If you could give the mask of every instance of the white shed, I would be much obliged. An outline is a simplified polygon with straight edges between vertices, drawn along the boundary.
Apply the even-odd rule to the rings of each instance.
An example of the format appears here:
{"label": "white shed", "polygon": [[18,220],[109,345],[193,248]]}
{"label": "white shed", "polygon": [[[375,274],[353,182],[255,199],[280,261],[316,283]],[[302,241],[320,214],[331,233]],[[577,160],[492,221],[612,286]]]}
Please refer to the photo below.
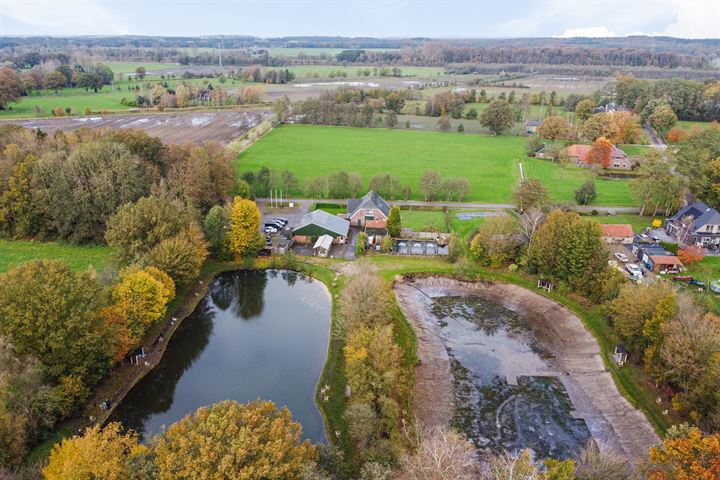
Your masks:
{"label": "white shed", "polygon": [[321,257],[327,257],[331,248],[333,241],[333,237],[327,234],[324,234],[318,238],[313,247],[313,255]]}

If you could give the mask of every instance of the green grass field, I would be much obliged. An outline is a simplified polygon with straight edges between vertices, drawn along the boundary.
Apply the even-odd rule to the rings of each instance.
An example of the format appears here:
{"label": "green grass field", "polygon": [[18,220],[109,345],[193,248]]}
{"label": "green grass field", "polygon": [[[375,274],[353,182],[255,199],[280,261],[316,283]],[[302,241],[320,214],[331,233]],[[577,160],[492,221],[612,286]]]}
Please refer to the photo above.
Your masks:
{"label": "green grass field", "polygon": [[[322,55],[335,56],[343,51],[348,50],[343,48],[328,48],[320,47],[312,48],[300,47],[296,48],[276,47],[271,47],[266,49],[270,55],[275,56],[297,57],[301,54],[309,56],[317,56]],[[363,48],[362,50],[378,52],[395,51],[400,49],[388,48]]]}
{"label": "green grass field", "polygon": [[[524,157],[525,138],[509,136],[464,135],[436,132],[423,132],[400,129],[370,129],[301,125],[289,125],[276,128],[240,155],[235,165],[238,174],[248,170],[256,171],[263,166],[275,169],[288,169],[296,175],[301,186],[305,179],[340,171],[361,174],[366,188],[373,175],[387,173],[398,176],[403,184],[412,187],[413,199],[422,200],[418,185],[424,171],[437,170],[441,175],[468,179],[470,186],[469,193],[465,201],[504,203],[510,201],[512,189],[519,179],[518,160]],[[563,168],[551,162],[537,159],[526,159],[526,176],[541,179],[555,200],[572,200],[576,189],[592,174],[589,170],[573,167]],[[632,205],[627,182],[620,180],[597,180],[598,205]],[[292,195],[302,195],[299,190]]]}
{"label": "green grass field", "polygon": [[677,126],[682,128],[687,131],[691,129],[692,127],[696,126],[702,129],[706,129],[710,126],[710,122],[692,121],[688,121],[680,120],[677,122]]}
{"label": "green grass field", "polygon": [[136,69],[141,66],[145,68],[147,72],[164,69],[179,67],[180,65],[176,63],[138,62],[104,62],[108,67],[112,69],[114,73],[133,73],[134,75]]}
{"label": "green grass field", "polygon": [[[537,178],[547,189],[554,200],[574,201],[574,191],[585,181],[593,176],[591,170],[573,166],[562,166],[547,160],[532,158],[524,158],[523,163],[526,178]],[[629,184],[627,180],[594,178],[598,195],[594,205],[618,206],[631,206],[635,203],[630,195]]]}
{"label": "green grass field", "polygon": [[[327,65],[298,65],[294,66],[288,66],[287,69],[296,74],[296,82],[300,82],[306,80],[311,80],[313,74],[317,73],[320,78],[327,78],[330,72],[342,71],[347,73],[348,78],[352,77],[357,78],[357,73],[358,69],[368,69],[373,70],[374,66],[349,66]],[[431,67],[400,66],[402,76],[436,76],[443,75],[445,71],[441,68]],[[371,81],[379,77],[371,75],[367,77],[360,77]],[[344,78],[336,78],[338,82]]]}
{"label": "green grass field", "polygon": [[17,265],[35,259],[44,259],[63,260],[69,263],[72,270],[79,271],[84,270],[91,266],[98,271],[104,270],[108,263],[112,254],[112,249],[104,245],[89,245],[79,246],[50,242],[14,241],[0,240],[0,272],[4,272]]}
{"label": "green grass field", "polygon": [[655,217],[649,216],[642,216],[635,214],[619,214],[615,215],[609,215],[595,216],[587,217],[596,221],[601,224],[631,224],[634,232],[639,233],[647,227],[651,227],[651,224]]}
{"label": "green grass field", "polygon": [[405,210],[401,210],[402,228],[411,228],[412,230],[417,232],[422,231],[428,232],[432,231],[437,232],[447,232],[448,230],[445,217],[445,213],[442,211]]}
{"label": "green grass field", "polygon": [[477,217],[466,220],[461,220],[456,216],[460,213],[475,212],[479,210],[451,210],[449,211],[451,226],[451,231],[455,232],[460,238],[467,239],[469,235],[473,234],[481,224],[485,222],[485,217]]}
{"label": "green grass field", "polygon": [[641,157],[645,153],[653,148],[641,145],[620,145],[619,147],[626,153],[628,157]]}

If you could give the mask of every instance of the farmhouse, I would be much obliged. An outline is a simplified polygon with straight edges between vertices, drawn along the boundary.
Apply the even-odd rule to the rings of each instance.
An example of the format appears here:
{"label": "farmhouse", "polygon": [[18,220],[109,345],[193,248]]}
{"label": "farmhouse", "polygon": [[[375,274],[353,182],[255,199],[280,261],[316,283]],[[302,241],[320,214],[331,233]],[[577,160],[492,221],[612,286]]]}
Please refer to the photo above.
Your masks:
{"label": "farmhouse", "polygon": [[674,216],[667,219],[665,223],[665,230],[668,235],[677,237],[679,241],[686,243],[693,243],[705,245],[716,244],[720,244],[720,213],[713,208],[702,202],[695,202],[679,210]]}
{"label": "farmhouse", "polygon": [[366,195],[359,199],[350,199],[348,202],[348,210],[347,217],[351,225],[365,227],[367,221],[372,221],[373,228],[387,228],[387,220],[390,210],[390,205],[379,195],[374,191],[369,191]]}
{"label": "farmhouse", "polygon": [[[589,167],[588,156],[592,147],[589,145],[574,144],[565,149],[570,160],[575,162],[577,166],[585,167]],[[633,163],[622,150],[613,145],[611,152],[611,158],[608,168],[615,169],[629,170],[632,169]]]}
{"label": "farmhouse", "polygon": [[304,215],[298,225],[293,231],[293,240],[304,244],[311,243],[313,239],[327,235],[333,238],[333,243],[338,244],[343,244],[347,239],[350,223],[344,219],[321,210],[316,210]]}
{"label": "farmhouse", "polygon": [[534,134],[539,126],[541,126],[543,122],[540,120],[527,120],[524,125],[526,133],[530,134]]}
{"label": "farmhouse", "polygon": [[602,224],[602,239],[608,244],[623,244],[628,245],[633,243],[634,234],[632,225],[628,224]]}

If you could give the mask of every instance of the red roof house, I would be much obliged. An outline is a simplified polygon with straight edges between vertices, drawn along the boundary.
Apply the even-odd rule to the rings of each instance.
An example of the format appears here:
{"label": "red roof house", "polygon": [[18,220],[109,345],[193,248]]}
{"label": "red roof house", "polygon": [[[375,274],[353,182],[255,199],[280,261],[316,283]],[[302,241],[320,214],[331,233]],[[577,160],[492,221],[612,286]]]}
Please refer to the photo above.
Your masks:
{"label": "red roof house", "polygon": [[632,244],[634,236],[633,227],[629,224],[602,224],[602,238],[609,244]]}

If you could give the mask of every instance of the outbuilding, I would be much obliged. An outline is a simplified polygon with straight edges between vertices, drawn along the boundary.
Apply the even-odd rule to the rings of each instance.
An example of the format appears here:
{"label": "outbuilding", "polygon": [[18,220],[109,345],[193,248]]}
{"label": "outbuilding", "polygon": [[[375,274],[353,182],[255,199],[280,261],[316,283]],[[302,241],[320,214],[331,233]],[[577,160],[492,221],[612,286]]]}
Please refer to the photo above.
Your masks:
{"label": "outbuilding", "polygon": [[350,225],[349,221],[321,210],[316,210],[304,215],[298,225],[293,231],[293,241],[304,244],[313,243],[315,239],[324,235],[332,236],[334,244],[343,244],[347,240]]}
{"label": "outbuilding", "polygon": [[333,237],[326,234],[319,237],[315,243],[313,247],[313,255],[320,257],[327,257],[329,253],[333,243]]}
{"label": "outbuilding", "polygon": [[602,224],[602,239],[608,244],[620,244],[629,245],[633,243],[634,235],[632,225],[628,224]]}
{"label": "outbuilding", "polygon": [[683,264],[677,256],[671,255],[648,255],[647,267],[654,272],[677,273],[683,269]]}

